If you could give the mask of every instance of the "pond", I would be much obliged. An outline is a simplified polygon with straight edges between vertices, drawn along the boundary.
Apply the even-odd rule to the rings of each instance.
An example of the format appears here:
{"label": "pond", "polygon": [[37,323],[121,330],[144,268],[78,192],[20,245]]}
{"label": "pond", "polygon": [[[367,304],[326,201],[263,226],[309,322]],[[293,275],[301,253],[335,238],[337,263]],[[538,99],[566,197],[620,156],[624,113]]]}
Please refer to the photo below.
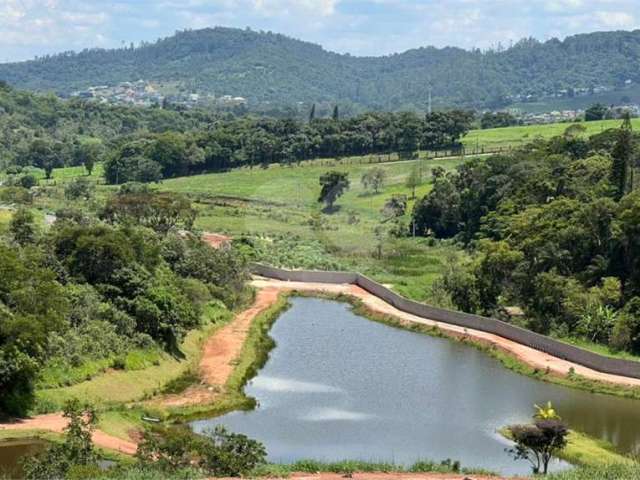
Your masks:
{"label": "pond", "polygon": [[0,478],[22,478],[23,472],[20,463],[21,459],[41,451],[46,447],[47,442],[42,439],[21,439],[0,441]]}
{"label": "pond", "polygon": [[527,463],[512,461],[504,449],[510,445],[495,431],[505,425],[530,421],[534,405],[550,401],[572,428],[609,441],[625,452],[638,452],[640,445],[640,403],[632,400],[590,393],[541,382],[509,371],[496,360],[475,348],[453,341],[394,328],[368,320],[353,313],[347,304],[312,298],[292,298],[292,307],[278,319],[270,333],[277,344],[265,366],[244,390],[256,399],[260,404],[254,411],[230,413],[222,417],[194,422],[193,428],[200,432],[219,424],[263,441],[273,462],[289,462],[305,458],[324,460],[356,459],[374,461],[388,461],[408,465],[420,459],[441,460],[449,458],[461,461],[463,466],[486,468],[506,474],[530,474]]}

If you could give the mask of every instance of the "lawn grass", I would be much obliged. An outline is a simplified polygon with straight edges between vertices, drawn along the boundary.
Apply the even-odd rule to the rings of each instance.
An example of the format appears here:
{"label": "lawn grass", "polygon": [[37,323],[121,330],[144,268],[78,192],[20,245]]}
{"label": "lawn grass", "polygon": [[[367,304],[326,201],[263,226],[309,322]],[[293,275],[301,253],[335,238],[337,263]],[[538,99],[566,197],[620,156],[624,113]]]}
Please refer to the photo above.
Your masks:
{"label": "lawn grass", "polygon": [[137,349],[129,352],[122,356],[115,355],[105,358],[85,361],[79,366],[71,367],[65,362],[50,361],[40,372],[40,377],[38,383],[38,388],[42,389],[69,386],[92,379],[96,376],[103,373],[117,364],[119,369],[127,371],[142,370],[155,365],[159,365],[165,355],[158,347],[147,349]]}

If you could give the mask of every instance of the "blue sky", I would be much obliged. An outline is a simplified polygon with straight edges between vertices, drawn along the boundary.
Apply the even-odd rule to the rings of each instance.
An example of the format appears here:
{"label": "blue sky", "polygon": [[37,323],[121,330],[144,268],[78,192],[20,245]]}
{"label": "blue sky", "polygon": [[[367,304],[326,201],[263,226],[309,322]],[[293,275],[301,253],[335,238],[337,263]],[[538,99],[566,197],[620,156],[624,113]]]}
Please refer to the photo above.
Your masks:
{"label": "blue sky", "polygon": [[307,0],[0,0],[0,62],[28,59],[36,55],[93,47],[112,47],[170,35],[176,30],[220,25],[278,32],[320,44],[330,50],[357,55],[384,55],[426,45],[488,48],[499,44],[506,45],[523,37],[532,36],[542,40],[590,31],[640,28],[640,0]]}

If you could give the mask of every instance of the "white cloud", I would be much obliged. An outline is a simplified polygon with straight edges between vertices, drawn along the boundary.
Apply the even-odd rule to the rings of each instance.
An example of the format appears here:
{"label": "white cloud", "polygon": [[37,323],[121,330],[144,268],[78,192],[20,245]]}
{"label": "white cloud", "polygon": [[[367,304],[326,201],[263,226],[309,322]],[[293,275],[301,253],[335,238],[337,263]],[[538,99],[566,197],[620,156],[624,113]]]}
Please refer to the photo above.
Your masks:
{"label": "white cloud", "polygon": [[640,11],[640,0],[108,0],[0,0],[0,61],[26,58],[38,54],[96,46],[117,46],[124,42],[152,41],[181,29],[223,26],[269,30],[321,44],[327,49],[357,55],[382,55],[430,45],[441,47],[451,45],[467,48],[506,45],[525,36],[533,36],[541,40],[597,30],[628,29],[639,27],[636,11]]}
{"label": "white cloud", "polygon": [[600,11],[595,13],[595,15],[600,24],[608,28],[630,28],[637,25],[635,17],[629,13],[621,11]]}
{"label": "white cloud", "polygon": [[253,0],[253,6],[257,11],[269,16],[285,14],[293,14],[297,13],[308,14],[315,14],[323,16],[329,16],[335,13],[335,9],[340,0]]}

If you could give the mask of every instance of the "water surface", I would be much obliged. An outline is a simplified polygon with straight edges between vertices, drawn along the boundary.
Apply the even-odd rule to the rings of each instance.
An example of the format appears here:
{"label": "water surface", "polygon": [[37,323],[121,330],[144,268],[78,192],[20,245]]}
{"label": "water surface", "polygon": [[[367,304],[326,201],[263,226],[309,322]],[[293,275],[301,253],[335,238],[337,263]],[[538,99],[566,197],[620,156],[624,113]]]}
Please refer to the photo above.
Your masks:
{"label": "water surface", "polygon": [[277,320],[271,332],[277,344],[265,366],[246,388],[246,393],[258,399],[259,407],[249,412],[234,412],[219,418],[194,422],[194,430],[199,431],[221,424],[262,441],[266,445],[271,461],[288,462],[304,458],[323,460],[357,459],[410,464],[420,459],[442,460],[448,458],[460,460],[464,466],[482,467],[507,474],[530,473],[527,462],[514,462],[503,450],[510,445],[495,431],[507,424],[530,421],[534,405],[551,401],[572,428],[610,441],[625,451],[640,451],[640,402],[584,392],[533,380],[507,370],[499,362],[474,348],[446,339],[436,338],[379,324],[354,314],[347,304],[312,298],[294,298],[290,309]]}
{"label": "water surface", "polygon": [[13,440],[0,441],[0,478],[9,478],[14,479],[23,478],[23,472],[20,461],[24,458],[44,450],[48,442],[38,439],[19,439]]}

